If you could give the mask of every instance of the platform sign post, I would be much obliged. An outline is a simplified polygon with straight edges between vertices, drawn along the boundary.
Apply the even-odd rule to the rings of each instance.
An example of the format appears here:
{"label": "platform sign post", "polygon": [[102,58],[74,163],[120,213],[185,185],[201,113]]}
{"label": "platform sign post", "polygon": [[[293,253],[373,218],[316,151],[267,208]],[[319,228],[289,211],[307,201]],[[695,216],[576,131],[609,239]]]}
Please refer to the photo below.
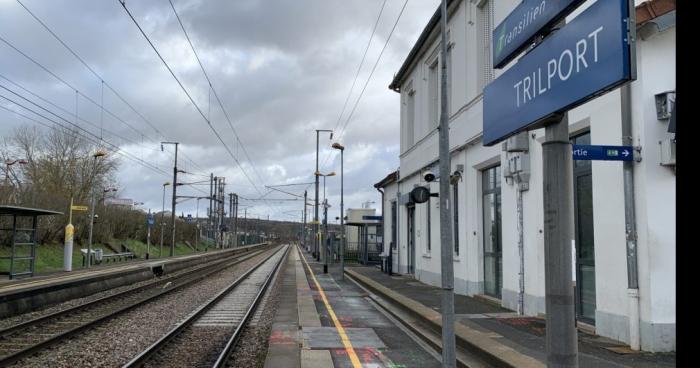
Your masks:
{"label": "platform sign post", "polygon": [[72,271],[72,255],[73,249],[74,231],[74,227],[72,224],[72,217],[73,201],[72,197],[69,212],[69,223],[65,226],[64,247],[64,260],[63,267],[64,271],[68,272]]}
{"label": "platform sign post", "polygon": [[149,212],[147,216],[147,244],[146,259],[150,259],[150,251],[151,231],[152,227],[155,223],[155,219],[149,208]]}

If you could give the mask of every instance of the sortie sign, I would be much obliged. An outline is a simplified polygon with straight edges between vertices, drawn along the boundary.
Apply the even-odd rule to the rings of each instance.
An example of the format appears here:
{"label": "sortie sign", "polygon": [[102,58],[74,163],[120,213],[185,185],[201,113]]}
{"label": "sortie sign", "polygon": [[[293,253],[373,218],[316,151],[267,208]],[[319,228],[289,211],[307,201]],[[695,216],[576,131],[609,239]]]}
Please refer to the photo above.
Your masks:
{"label": "sortie sign", "polygon": [[635,78],[627,32],[628,0],[605,0],[596,2],[557,32],[549,37],[484,89],[483,141],[485,146],[490,146],[523,130],[540,127],[542,122],[554,114],[564,112]]}
{"label": "sortie sign", "polygon": [[494,68],[501,68],[531,44],[536,35],[551,27],[586,0],[524,0],[493,30],[493,58]]}
{"label": "sortie sign", "polygon": [[592,145],[573,145],[572,150],[574,160],[594,160],[617,161],[632,161],[634,158],[634,148],[631,146],[614,146]]}

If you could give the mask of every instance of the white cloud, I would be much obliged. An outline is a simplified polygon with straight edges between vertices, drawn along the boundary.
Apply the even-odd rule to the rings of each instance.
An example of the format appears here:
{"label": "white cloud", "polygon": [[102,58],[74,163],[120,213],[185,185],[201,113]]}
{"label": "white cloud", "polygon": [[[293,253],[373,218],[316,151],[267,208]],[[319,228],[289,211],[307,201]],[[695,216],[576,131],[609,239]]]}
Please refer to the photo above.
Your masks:
{"label": "white cloud", "polygon": [[[221,108],[216,103],[167,2],[126,2],[128,6],[243,168],[237,164],[193,106],[117,2],[98,2],[91,0],[24,1],[26,5],[44,21],[168,139],[180,142],[179,167],[198,175],[181,175],[184,181],[206,180],[208,173],[226,177],[226,193],[233,192],[254,199],[269,191],[264,186],[314,181],[316,139],[314,130],[335,127],[381,4],[371,0],[332,2],[312,0],[288,1],[177,0],[173,1],[246,150],[238,143]],[[171,179],[173,155],[160,151],[161,136],[109,90],[101,90],[101,83],[15,2],[0,1],[0,35],[98,102],[104,91],[104,106],[120,118],[141,131],[142,135],[105,113],[102,127],[140,145],[130,143],[106,133],[105,138],[169,174],[164,175],[123,159],[118,176],[122,196],[146,202],[146,207],[158,209],[162,206],[162,183]],[[343,136],[335,135],[345,146],[345,204],[349,209],[369,200],[379,202],[379,193],[371,186],[398,166],[399,95],[386,88],[440,1],[410,1],[393,37]],[[71,112],[75,110],[75,92],[0,42],[0,73]],[[388,1],[342,122],[343,124],[404,2]],[[287,219],[291,210],[302,208],[302,201],[269,202],[247,201],[248,214]],[[319,158],[322,171],[340,171],[340,158],[326,137],[321,137]],[[79,115],[97,126],[80,123],[99,136],[100,109],[80,98]],[[27,121],[0,109],[0,137],[10,137],[13,128]],[[339,205],[339,177],[327,179],[327,194],[335,211]],[[209,186],[178,187],[178,192],[187,195],[208,195]],[[306,191],[313,200],[314,185],[283,187],[296,195]],[[196,201],[190,200],[179,206],[184,213],[196,211]],[[280,192],[266,198],[294,198]],[[168,187],[165,207],[171,206]],[[1,77],[0,85],[10,86]],[[71,120],[72,114],[60,113]]]}

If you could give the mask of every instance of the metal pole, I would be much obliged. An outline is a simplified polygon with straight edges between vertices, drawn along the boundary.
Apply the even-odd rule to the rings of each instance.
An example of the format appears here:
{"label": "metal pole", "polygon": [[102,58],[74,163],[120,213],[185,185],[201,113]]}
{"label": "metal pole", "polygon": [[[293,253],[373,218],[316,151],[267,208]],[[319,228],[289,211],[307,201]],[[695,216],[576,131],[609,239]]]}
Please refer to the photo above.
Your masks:
{"label": "metal pole", "polygon": [[319,170],[319,162],[318,158],[319,154],[319,130],[316,130],[317,137],[316,154],[316,170],[314,175],[315,177],[315,193],[314,216],[314,252],[313,256],[317,261],[319,260],[318,243],[318,234],[319,230],[318,217],[319,193],[319,178],[318,174]]}
{"label": "metal pole", "polygon": [[210,239],[211,237],[212,220],[213,198],[213,189],[214,177],[212,172],[210,175],[210,193],[209,200],[207,230],[207,238]]}
{"label": "metal pole", "polygon": [[569,139],[567,114],[566,113],[557,121],[545,128],[545,141],[542,145],[543,150],[544,196],[544,228],[545,268],[546,336],[547,367],[578,367],[578,354],[577,335],[575,323],[574,290],[572,276],[572,244],[574,223],[573,218],[573,175],[571,145]]}
{"label": "metal pole", "polygon": [[172,240],[170,250],[170,257],[174,256],[175,243],[176,239],[176,231],[175,227],[176,221],[176,201],[177,179],[177,164],[178,144],[179,143],[175,142],[175,160],[173,181],[172,200],[172,212],[171,216],[172,236]]}
{"label": "metal pole", "polygon": [[71,197],[70,207],[69,212],[69,221],[65,228],[64,247],[64,271],[68,272],[72,271],[72,257],[74,237],[74,227],[72,224],[72,215],[73,201],[73,197]]}
{"label": "metal pole", "polygon": [[456,367],[455,339],[454,328],[454,303],[453,248],[453,241],[451,223],[451,213],[449,204],[450,166],[449,141],[449,127],[447,105],[447,67],[446,63],[447,45],[446,29],[447,25],[447,0],[442,0],[441,5],[441,85],[439,139],[439,162],[440,180],[439,185],[441,253],[441,265],[442,271],[441,275],[442,293],[441,303],[442,309],[442,361],[443,367]]}
{"label": "metal pole", "polygon": [[[634,165],[635,161],[624,161],[623,166],[624,198],[625,208],[626,247],[627,259],[628,289],[630,315],[630,321],[629,325],[630,333],[630,346],[632,350],[640,350],[639,315],[639,295],[637,259],[637,240],[634,177]],[[621,87],[622,117],[622,145],[633,146],[631,106],[631,97],[630,84],[626,84]]]}
{"label": "metal pole", "polygon": [[340,268],[341,266],[340,279],[343,280],[344,278],[344,252],[345,248],[346,236],[345,232],[344,219],[344,212],[343,189],[343,155],[344,149],[341,149],[341,191],[340,214],[341,236]]}
{"label": "metal pole", "polygon": [[324,265],[323,268],[324,272],[322,273],[327,273],[328,262],[327,261],[327,249],[326,245],[327,237],[327,203],[325,191],[326,187],[326,174],[323,177],[323,202],[324,210],[323,231],[323,235],[320,237],[319,246],[322,247],[321,259]]}
{"label": "metal pole", "polygon": [[165,189],[166,185],[163,185],[163,200],[161,216],[161,220],[160,222],[161,226],[160,239],[160,243],[159,258],[162,258],[162,254],[164,239],[165,224],[164,221],[164,213],[165,193]]}
{"label": "metal pole", "polygon": [[309,251],[308,243],[307,238],[307,226],[306,222],[307,208],[307,191],[305,190],[304,194],[303,215],[303,245],[305,248],[308,253]]}
{"label": "metal pole", "polygon": [[[323,222],[324,230],[323,243],[324,266],[323,271],[324,269],[324,274],[328,273],[328,263],[329,253],[328,255],[329,248],[327,244],[328,240],[328,223],[327,225],[328,220],[327,216],[328,210],[328,206],[327,199],[324,199],[324,224]],[[325,176],[324,178],[324,193],[325,191]]]}
{"label": "metal pole", "polygon": [[197,235],[195,249],[198,245],[200,240],[200,231],[199,212],[198,214],[199,208],[199,201],[203,198],[197,198],[196,211],[196,216],[195,218],[197,231]]}
{"label": "metal pole", "polygon": [[91,196],[91,209],[89,223],[89,234],[87,254],[87,258],[86,267],[90,269],[91,263],[91,253],[93,234],[93,229],[95,210],[95,191],[93,188]]}

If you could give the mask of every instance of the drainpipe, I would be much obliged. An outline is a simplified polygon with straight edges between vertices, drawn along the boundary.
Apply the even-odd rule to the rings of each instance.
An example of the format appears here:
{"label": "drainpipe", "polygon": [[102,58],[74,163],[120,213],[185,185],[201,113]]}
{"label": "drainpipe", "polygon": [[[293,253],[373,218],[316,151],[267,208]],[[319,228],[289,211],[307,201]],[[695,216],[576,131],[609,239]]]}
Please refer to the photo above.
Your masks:
{"label": "drainpipe", "polygon": [[[401,223],[400,218],[401,209],[400,200],[401,193],[399,184],[397,176],[397,186],[396,199],[397,203],[396,224],[396,232],[395,236],[397,259],[396,258],[397,268],[397,272],[401,274],[400,262],[401,258],[400,257],[400,244],[401,246],[400,237],[401,232],[400,223]],[[393,264],[392,267],[393,269]]]}
{"label": "drainpipe", "polygon": [[383,271],[388,273],[387,256],[389,255],[384,251],[386,251],[386,247],[385,246],[386,240],[384,235],[385,223],[384,218],[385,214],[384,209],[384,191],[379,187],[375,187],[375,189],[381,193],[381,204],[382,218],[381,222],[382,228],[382,253],[384,253],[385,254],[383,267]]}
{"label": "drainpipe", "polygon": [[518,241],[519,263],[519,282],[518,303],[517,312],[520,316],[524,314],[524,288],[525,284],[524,277],[525,268],[524,255],[524,240],[523,217],[523,192],[525,183],[521,182],[519,175],[516,175],[517,179],[516,193],[517,211],[517,223]]}
{"label": "drainpipe", "polygon": [[[635,203],[634,178],[634,167],[635,161],[624,161],[623,166],[626,244],[628,284],[629,310],[629,323],[630,349],[635,350],[640,350],[640,309],[639,300],[637,242],[636,216]],[[622,145],[633,146],[631,106],[631,94],[630,83],[621,86],[622,124]]]}

